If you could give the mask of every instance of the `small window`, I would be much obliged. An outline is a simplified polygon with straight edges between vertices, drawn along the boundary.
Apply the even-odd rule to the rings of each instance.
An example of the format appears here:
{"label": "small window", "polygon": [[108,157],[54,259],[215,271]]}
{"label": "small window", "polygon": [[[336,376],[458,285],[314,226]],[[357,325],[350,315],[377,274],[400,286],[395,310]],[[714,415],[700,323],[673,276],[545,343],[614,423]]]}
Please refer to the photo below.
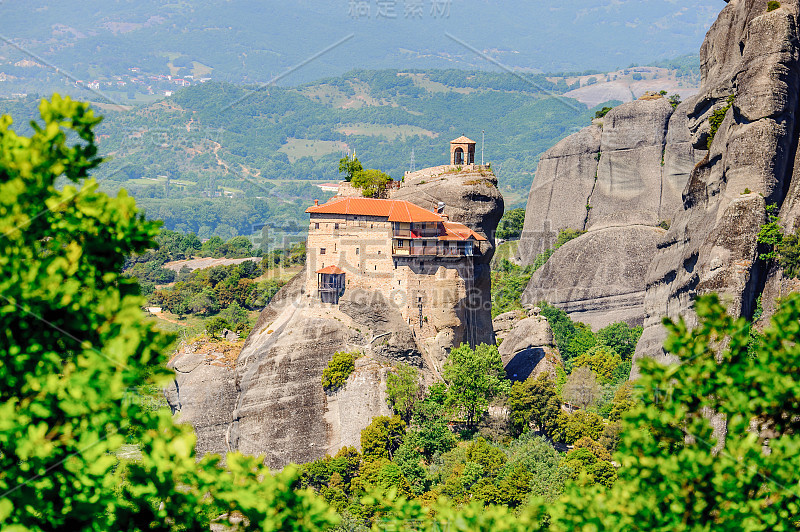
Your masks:
{"label": "small window", "polygon": [[374,228],[374,224],[370,224],[370,228]]}
{"label": "small window", "polygon": [[360,249],[358,248],[355,249],[355,254],[358,255],[360,254]]}
{"label": "small window", "polygon": [[320,224],[318,223],[313,224],[315,225],[315,229],[319,229],[320,228]]}
{"label": "small window", "polygon": [[377,253],[379,256],[381,253],[380,249]]}
{"label": "small window", "polygon": [[326,248],[320,248],[320,255],[325,255],[326,253]]}
{"label": "small window", "polygon": [[399,240],[398,243],[398,247],[402,248],[403,246],[404,248],[404,242],[403,240]]}
{"label": "small window", "polygon": [[339,223],[335,223],[334,225],[334,229],[337,230],[339,229]]}
{"label": "small window", "polygon": [[377,270],[377,265],[376,266],[375,264],[374,269]]}

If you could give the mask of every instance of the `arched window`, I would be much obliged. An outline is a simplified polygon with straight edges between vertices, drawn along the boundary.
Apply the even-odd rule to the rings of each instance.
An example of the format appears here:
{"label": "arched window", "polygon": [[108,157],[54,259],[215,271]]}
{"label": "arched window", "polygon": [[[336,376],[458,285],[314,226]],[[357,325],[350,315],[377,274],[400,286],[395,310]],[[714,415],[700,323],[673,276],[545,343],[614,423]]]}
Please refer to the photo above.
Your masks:
{"label": "arched window", "polygon": [[459,147],[455,149],[454,156],[454,164],[458,165],[462,165],[464,162],[464,153],[463,149]]}

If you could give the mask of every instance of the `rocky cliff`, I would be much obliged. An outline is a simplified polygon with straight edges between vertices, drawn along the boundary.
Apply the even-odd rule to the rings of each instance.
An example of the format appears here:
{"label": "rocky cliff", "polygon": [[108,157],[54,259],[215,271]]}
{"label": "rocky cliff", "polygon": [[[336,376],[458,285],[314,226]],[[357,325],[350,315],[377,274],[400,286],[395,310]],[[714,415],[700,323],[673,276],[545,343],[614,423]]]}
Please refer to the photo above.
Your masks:
{"label": "rocky cliff", "polygon": [[759,257],[757,234],[765,219],[765,205],[777,205],[786,231],[794,230],[800,219],[800,179],[798,175],[796,118],[800,80],[797,1],[782,2],[780,7],[768,13],[766,0],[730,0],[709,32],[701,50],[703,82],[699,93],[673,110],[665,99],[646,99],[619,106],[600,121],[563,141],[543,156],[529,198],[521,256],[529,264],[538,252],[549,247],[560,228],[584,229],[587,233],[561,247],[532,278],[524,297],[526,303],[544,299],[566,309],[572,316],[598,327],[618,319],[646,325],[635,356],[662,356],[663,316],[682,317],[693,323],[692,302],[698,294],[721,292],[733,314],[750,316],[761,293],[767,315],[776,296],[798,287],[796,281],[784,279],[777,266],[768,271]]}
{"label": "rocky cliff", "polygon": [[533,275],[522,300],[529,305],[544,300],[564,308],[574,318],[598,328],[618,320],[641,325],[644,319],[645,273],[664,231],[659,225],[665,226],[681,200],[681,191],[688,178],[687,164],[692,166],[702,155],[693,148],[686,130],[688,101],[674,109],[666,98],[652,95],[617,107],[588,127],[567,138],[543,155],[530,193],[520,251],[522,262],[530,265],[538,254],[553,246],[559,231],[566,229],[586,230],[586,234],[570,242],[554,253],[547,264]]}
{"label": "rocky cliff", "polygon": [[[731,0],[709,31],[701,50],[703,81],[701,91],[687,111],[687,126],[694,148],[709,148],[706,157],[692,169],[672,225],[660,244],[647,272],[645,305],[646,311],[645,331],[637,348],[636,358],[647,356],[664,357],[660,346],[665,335],[660,323],[663,316],[684,317],[690,324],[695,322],[690,303],[698,295],[711,292],[721,293],[733,315],[751,316],[767,277],[764,262],[758,260],[757,234],[765,219],[765,204],[779,205],[782,219],[792,230],[797,218],[798,188],[796,121],[800,75],[797,17],[799,3],[784,1],[779,9],[767,13],[766,1]],[[772,271],[764,305],[769,308],[773,305],[771,293],[780,292],[781,276],[779,271]],[[711,142],[711,117],[715,113],[724,118]]]}
{"label": "rocky cliff", "polygon": [[556,347],[552,331],[546,318],[540,315],[540,309],[534,308],[527,313],[523,311],[513,311],[498,315],[493,321],[495,332],[499,345],[499,352],[508,378],[515,381],[523,381],[531,377],[535,378],[542,373],[548,373],[553,380],[557,379],[556,366],[563,366],[563,362]]}

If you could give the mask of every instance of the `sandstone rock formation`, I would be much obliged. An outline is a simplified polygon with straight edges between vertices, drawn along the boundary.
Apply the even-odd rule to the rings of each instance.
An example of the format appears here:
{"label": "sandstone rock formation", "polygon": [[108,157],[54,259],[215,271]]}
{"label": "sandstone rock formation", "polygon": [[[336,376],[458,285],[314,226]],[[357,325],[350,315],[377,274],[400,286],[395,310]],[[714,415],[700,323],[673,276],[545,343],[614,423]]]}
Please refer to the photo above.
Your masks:
{"label": "sandstone rock formation", "polygon": [[[522,258],[528,263],[551,244],[554,233],[563,228],[586,229],[587,233],[563,246],[532,277],[524,301],[546,299],[596,327],[620,319],[634,323],[644,320],[645,330],[637,348],[636,359],[645,356],[664,357],[662,317],[682,317],[693,325],[692,302],[700,293],[719,292],[733,314],[751,316],[760,294],[767,317],[773,309],[775,298],[797,288],[797,281],[785,279],[778,267],[759,260],[758,231],[766,219],[766,204],[778,205],[785,231],[794,231],[800,221],[800,180],[797,157],[798,132],[795,125],[800,85],[800,38],[797,19],[800,7],[796,1],[782,2],[780,7],[768,13],[766,0],[730,0],[709,32],[701,50],[702,84],[699,93],[672,111],[665,100],[637,101],[614,108],[604,119],[597,146],[598,125],[593,125],[566,139],[543,156],[531,193],[526,220]],[[587,197],[587,183],[594,170],[598,179]],[[593,170],[590,158],[595,152],[600,160]],[[719,126],[712,138],[712,117]],[[662,220],[666,233],[654,227]],[[550,198],[558,198],[553,209]],[[589,204],[588,213],[579,206]]]}
{"label": "sandstone rock formation", "polygon": [[596,227],[580,237],[564,244],[534,275],[523,296],[523,304],[533,305],[540,301],[546,301],[567,311],[573,320],[584,322],[596,330],[614,322],[623,321],[632,326],[641,326],[643,322],[643,304],[645,293],[644,278],[653,255],[665,231],[661,228],[644,225],[629,225],[617,227]]}
{"label": "sandstone rock formation", "polygon": [[538,309],[533,309],[527,317],[521,311],[513,311],[497,316],[494,321],[497,333],[502,339],[499,350],[508,378],[517,381],[523,381],[530,377],[536,377],[542,373],[548,373],[554,380],[556,376],[556,365],[564,365],[555,346],[552,330],[546,319],[538,313]]}
{"label": "sandstone rock formation", "polygon": [[649,97],[618,106],[600,121],[565,139],[542,157],[530,194],[520,252],[523,263],[530,265],[538,254],[552,247],[559,231],[569,228],[588,232],[556,251],[545,266],[535,272],[523,297],[524,303],[531,304],[545,300],[566,310],[575,319],[599,328],[615,321],[625,321],[632,325],[641,325],[644,319],[644,275],[663,232],[658,225],[669,220],[680,201],[680,193],[689,175],[684,166],[699,161],[700,155],[692,146],[686,126],[685,111],[691,103],[683,103],[675,110],[666,98]]}
{"label": "sandstone rock formation", "polygon": [[191,424],[197,435],[197,452],[202,455],[209,452],[225,455],[230,449],[227,439],[227,432],[231,419],[231,413],[236,404],[237,396],[234,367],[240,348],[232,345],[196,342],[190,345],[182,346],[167,366],[175,371],[175,378],[165,391],[167,401],[174,413],[178,413],[178,422]]}
{"label": "sandstone rock formation", "polygon": [[[719,292],[734,315],[752,315],[757,298],[767,277],[763,261],[758,260],[757,234],[765,219],[765,204],[780,205],[781,218],[789,225],[797,219],[798,186],[796,121],[800,83],[800,51],[797,26],[798,2],[783,2],[779,9],[767,13],[765,1],[732,0],[723,10],[709,32],[701,50],[703,82],[700,93],[688,111],[688,129],[695,148],[707,147],[711,127],[709,119],[715,111],[728,109],[704,160],[694,168],[683,194],[683,202],[647,273],[646,313],[645,330],[634,357],[653,356],[665,359],[661,347],[665,332],[660,323],[662,316],[681,317],[694,324],[691,302],[699,294]],[[771,295],[781,292],[781,274],[777,270],[770,275],[764,307],[772,307]]]}
{"label": "sandstone rock formation", "polygon": [[552,246],[559,231],[567,228],[584,230],[588,215],[586,207],[589,203],[597,175],[602,129],[599,125],[592,125],[564,139],[541,156],[527,202],[524,230],[519,243],[518,251],[523,264],[531,264],[536,256]]}

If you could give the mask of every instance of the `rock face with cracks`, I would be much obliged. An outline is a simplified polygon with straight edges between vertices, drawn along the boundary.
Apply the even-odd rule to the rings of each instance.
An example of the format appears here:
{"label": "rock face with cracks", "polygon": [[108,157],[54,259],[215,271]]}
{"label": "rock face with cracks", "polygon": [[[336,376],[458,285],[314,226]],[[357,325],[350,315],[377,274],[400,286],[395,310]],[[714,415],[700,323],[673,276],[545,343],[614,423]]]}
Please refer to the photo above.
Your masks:
{"label": "rock face with cracks", "polygon": [[[566,309],[575,318],[597,327],[622,319],[645,327],[634,359],[649,356],[667,360],[661,348],[664,338],[663,317],[682,317],[693,325],[692,301],[700,294],[719,292],[734,315],[752,316],[760,294],[766,317],[775,309],[775,299],[797,288],[797,280],[786,279],[779,267],[759,260],[758,230],[766,220],[765,205],[776,205],[785,231],[794,232],[800,220],[800,180],[798,176],[796,119],[800,84],[798,2],[782,2],[780,8],[767,12],[766,0],[730,0],[710,29],[701,50],[702,82],[700,93],[671,110],[666,100],[655,98],[625,104],[609,112],[603,120],[566,139],[544,155],[531,189],[520,257],[529,264],[537,253],[550,247],[559,229],[570,228],[588,231],[555,252],[546,265],[533,275],[524,298],[529,304],[540,298]],[[712,121],[719,124],[712,138]],[[587,195],[591,175],[594,184]]]}
{"label": "rock face with cracks", "polygon": [[522,263],[531,264],[537,255],[552,247],[559,232],[565,229],[582,230],[586,233],[557,250],[545,265],[533,275],[523,297],[526,304],[546,301],[565,309],[575,319],[599,328],[615,321],[625,321],[632,325],[641,325],[644,320],[645,273],[669,219],[681,200],[681,191],[688,178],[687,164],[693,166],[702,156],[691,144],[685,112],[692,103],[686,102],[674,109],[666,98],[656,97],[639,100],[618,106],[592,125],[565,139],[542,157],[529,198],[520,250]]}

